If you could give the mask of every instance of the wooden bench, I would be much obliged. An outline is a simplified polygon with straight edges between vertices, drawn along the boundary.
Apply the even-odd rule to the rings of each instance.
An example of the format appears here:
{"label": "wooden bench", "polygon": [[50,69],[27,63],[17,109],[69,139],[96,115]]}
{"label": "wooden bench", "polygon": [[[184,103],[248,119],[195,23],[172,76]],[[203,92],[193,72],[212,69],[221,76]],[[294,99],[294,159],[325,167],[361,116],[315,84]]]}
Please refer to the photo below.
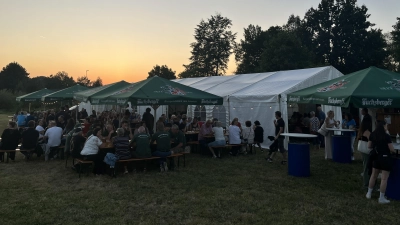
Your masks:
{"label": "wooden bench", "polygon": [[[93,161],[85,160],[77,158],[73,158],[73,163],[76,159],[77,164],[79,165],[79,169],[78,174],[79,172],[79,177],[80,179],[82,169],[82,165],[84,164],[88,164],[92,165],[93,163]],[[88,172],[89,174],[89,169]]]}
{"label": "wooden bench", "polygon": [[245,146],[247,144],[227,144],[224,146],[215,146],[211,147],[214,149],[214,148],[218,149],[218,156],[220,157],[220,151],[219,149],[227,149],[233,147]]}
{"label": "wooden bench", "polygon": [[[9,153],[14,152],[19,152],[22,150],[18,149],[14,149],[16,150],[0,150],[0,153],[6,153],[6,157],[7,159],[6,161],[8,164],[9,160]],[[25,152],[31,152],[35,150],[36,149],[25,149],[21,151]],[[28,158],[30,157],[26,157],[26,160],[30,159]]]}
{"label": "wooden bench", "polygon": [[[199,142],[197,141],[189,141],[191,142],[186,142],[186,145],[192,147],[196,147],[196,153],[197,151],[199,146]],[[193,150],[192,152],[194,152]],[[194,151],[194,148],[193,149]]]}
{"label": "wooden bench", "polygon": [[[123,163],[136,162],[141,161],[145,162],[145,169],[147,166],[147,161],[156,160],[154,159],[159,159],[162,157],[151,156],[153,157],[143,158],[134,158],[123,160],[118,160],[116,163],[114,171],[113,176],[116,177],[117,165],[119,163]],[[184,156],[184,154],[180,153],[176,153],[167,157],[168,158],[178,158],[178,169],[179,167],[180,161],[180,157]],[[171,167],[171,163],[170,161],[170,165]]]}

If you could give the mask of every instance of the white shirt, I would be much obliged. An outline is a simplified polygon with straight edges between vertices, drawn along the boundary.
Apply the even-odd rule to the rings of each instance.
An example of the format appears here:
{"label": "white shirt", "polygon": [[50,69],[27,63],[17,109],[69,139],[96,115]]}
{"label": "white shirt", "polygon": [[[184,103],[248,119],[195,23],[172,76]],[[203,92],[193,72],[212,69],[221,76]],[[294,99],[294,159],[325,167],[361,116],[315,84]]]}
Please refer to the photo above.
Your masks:
{"label": "white shirt", "polygon": [[239,127],[234,125],[230,125],[229,128],[229,144],[241,144],[240,133],[240,129]]}
{"label": "white shirt", "polygon": [[222,140],[225,141],[224,133],[223,132],[223,128],[221,127],[213,127],[212,129],[214,133],[215,138],[215,142],[216,141]]}
{"label": "white shirt", "polygon": [[102,142],[97,136],[91,135],[87,140],[80,154],[83,155],[94,155],[98,153],[99,147],[102,143]]}
{"label": "white shirt", "polygon": [[51,147],[55,147],[60,145],[61,143],[61,139],[63,132],[62,128],[58,127],[52,127],[48,129],[47,130],[44,136],[46,136],[48,137],[48,141],[47,145]]}
{"label": "white shirt", "polygon": [[39,138],[42,138],[44,135],[40,133],[45,130],[42,126],[39,125],[34,129],[39,132]]}
{"label": "white shirt", "polygon": [[251,144],[255,143],[254,142],[254,138],[255,136],[254,131],[252,127],[245,127],[241,129],[243,130],[242,131],[243,139],[248,139],[248,143]]}

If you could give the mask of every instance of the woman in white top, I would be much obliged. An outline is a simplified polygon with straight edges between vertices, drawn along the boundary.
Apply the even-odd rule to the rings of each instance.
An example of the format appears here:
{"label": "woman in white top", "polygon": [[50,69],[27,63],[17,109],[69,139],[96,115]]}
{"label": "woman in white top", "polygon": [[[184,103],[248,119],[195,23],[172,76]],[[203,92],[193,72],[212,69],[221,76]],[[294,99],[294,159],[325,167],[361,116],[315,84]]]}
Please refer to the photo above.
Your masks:
{"label": "woman in white top", "polygon": [[95,162],[94,163],[93,173],[97,175],[100,175],[104,173],[104,168],[105,168],[103,160],[104,157],[100,154],[98,154],[99,148],[102,144],[102,142],[99,138],[101,135],[101,130],[100,128],[96,128],[91,136],[88,137],[81,152],[81,156],[82,155],[84,160],[87,160]]}
{"label": "woman in white top", "polygon": [[[325,128],[334,128],[334,127],[338,128],[340,124],[340,121],[336,121],[334,118],[334,113],[331,109],[327,114],[327,116],[324,122],[323,126],[325,126]],[[331,150],[332,144],[332,136],[329,132],[325,137],[325,159],[332,159],[332,148]]]}
{"label": "woman in white top", "polygon": [[[252,153],[252,146],[254,143],[254,139],[255,135],[254,130],[251,126],[252,125],[251,121],[247,121],[245,122],[245,126],[246,127],[242,128],[243,141],[244,140],[246,144],[246,140],[250,150],[250,153]],[[247,146],[244,146],[244,152],[248,151],[247,150]]]}
{"label": "woman in white top", "polygon": [[[209,149],[213,155],[213,158],[217,158],[213,149],[213,147],[220,146],[225,146],[226,144],[226,142],[224,134],[223,129],[221,126],[221,122],[219,122],[217,121],[212,129],[215,137],[215,141],[208,144]],[[219,155],[220,157],[220,154]]]}
{"label": "woman in white top", "polygon": [[44,126],[43,128],[44,124],[43,119],[41,119],[36,127],[35,130],[39,132],[39,139],[43,138],[45,129],[44,130]]}
{"label": "woman in white top", "polygon": [[238,122],[237,120],[233,120],[231,125],[229,127],[229,144],[234,145],[239,145],[237,146],[233,146],[231,150],[230,154],[234,156],[237,156],[239,149],[240,151],[241,145],[240,147],[241,141],[240,136],[241,130],[238,126]]}

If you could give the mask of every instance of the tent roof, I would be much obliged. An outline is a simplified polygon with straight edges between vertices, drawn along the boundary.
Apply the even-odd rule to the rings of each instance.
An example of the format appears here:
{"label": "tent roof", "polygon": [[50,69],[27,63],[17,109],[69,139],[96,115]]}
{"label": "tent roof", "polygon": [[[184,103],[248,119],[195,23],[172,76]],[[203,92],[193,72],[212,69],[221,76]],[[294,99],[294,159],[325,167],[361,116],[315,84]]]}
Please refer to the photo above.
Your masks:
{"label": "tent roof", "polygon": [[81,91],[87,90],[88,88],[84,86],[82,86],[78,84],[61,90],[44,96],[41,98],[43,102],[44,101],[52,101],[65,100],[69,100],[73,99],[74,92],[75,93]]}
{"label": "tent roof", "polygon": [[121,89],[120,91],[109,96],[104,99],[100,99],[100,103],[105,104],[125,104],[129,101],[134,105],[210,105],[217,105],[222,104],[223,100],[221,97],[178,83],[156,76],[138,82],[131,86]]}
{"label": "tent roof", "polygon": [[318,104],[347,107],[351,103],[358,108],[380,108],[384,107],[389,108],[396,108],[400,107],[400,73],[398,73],[374,67],[372,67],[355,72],[339,78],[334,79],[315,85],[309,87],[302,90],[290,93],[289,98],[290,102]]}
{"label": "tent roof", "polygon": [[132,85],[131,84],[123,80],[118,82],[112,83],[107,85],[94,88],[74,93],[74,99],[78,100],[79,101],[85,101],[83,102],[89,101],[93,98],[104,95],[110,94],[110,95],[115,92],[130,85]]}
{"label": "tent roof", "polygon": [[16,100],[16,101],[29,102],[41,101],[41,99],[42,97],[51,93],[55,92],[54,90],[50,90],[46,88],[40,90],[21,96],[17,97]]}
{"label": "tent roof", "polygon": [[[262,102],[277,101],[278,94],[285,94],[311,86],[343,75],[331,65],[326,67],[323,67],[304,69],[272,72],[224,76],[200,78],[189,78],[178,80],[174,80],[175,82],[184,83],[186,79],[192,79],[190,86],[216,95],[234,100],[241,101],[241,100]],[[265,97],[269,95],[269,99]],[[197,79],[197,82],[192,82]]]}

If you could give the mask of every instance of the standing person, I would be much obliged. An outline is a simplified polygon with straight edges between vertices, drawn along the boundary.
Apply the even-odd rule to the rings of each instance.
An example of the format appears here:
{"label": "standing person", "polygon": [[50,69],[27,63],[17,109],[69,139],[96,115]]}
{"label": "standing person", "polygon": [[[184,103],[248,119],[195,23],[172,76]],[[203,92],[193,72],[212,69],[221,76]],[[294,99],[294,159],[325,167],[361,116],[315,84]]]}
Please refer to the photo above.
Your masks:
{"label": "standing person", "polygon": [[20,151],[23,155],[29,159],[31,153],[23,150],[32,149],[36,149],[39,137],[39,133],[36,129],[35,131],[35,122],[32,120],[28,122],[28,129],[23,132],[22,135],[22,140],[21,151]]}
{"label": "standing person", "polygon": [[[325,128],[332,128],[336,127],[338,128],[340,124],[340,122],[335,120],[334,117],[334,113],[331,109],[329,112],[328,110],[327,116],[322,126],[325,126]],[[325,159],[332,159],[332,135],[328,133],[325,137]]]}
{"label": "standing person", "polygon": [[97,154],[99,153],[99,148],[102,143],[102,141],[97,137],[101,135],[101,130],[100,128],[96,128],[91,136],[88,137],[80,154],[82,155],[85,160],[93,161],[94,163],[93,173],[97,175],[102,175],[104,172],[104,166],[103,157],[101,154]]}
{"label": "standing person", "polygon": [[254,131],[254,143],[259,147],[261,152],[263,152],[263,149],[261,147],[261,143],[263,143],[264,137],[264,131],[262,127],[261,126],[260,122],[257,119],[254,123],[253,127]]}
{"label": "standing person", "polygon": [[[8,122],[8,126],[3,132],[1,136],[1,145],[0,145],[2,150],[15,150],[18,146],[21,136],[20,132],[18,131],[16,123],[12,121]],[[9,158],[13,161],[15,160],[15,152],[10,152],[9,154]],[[4,162],[4,153],[0,153],[0,157]]]}
{"label": "standing person", "polygon": [[237,156],[239,151],[241,147],[240,145],[238,144],[241,144],[240,134],[241,136],[241,130],[238,126],[238,120],[234,119],[229,127],[229,144],[234,145],[239,145],[240,146],[234,146],[232,147],[230,152],[228,153],[231,154],[233,156]]}
{"label": "standing person", "polygon": [[[275,125],[275,136],[274,140],[278,142],[278,148],[282,155],[283,159],[281,162],[282,166],[283,165],[287,163],[286,149],[284,147],[284,141],[285,137],[281,135],[284,131],[285,127],[285,123],[281,116],[281,112],[280,111],[276,111],[275,114],[274,127]],[[272,163],[273,162],[273,158],[275,154],[275,152],[270,151],[268,155],[268,162]]]}
{"label": "standing person", "polygon": [[21,110],[20,115],[17,116],[17,123],[18,127],[24,127],[26,124],[26,117],[22,111]]}
{"label": "standing person", "polygon": [[218,146],[224,146],[226,145],[226,141],[224,135],[223,129],[221,126],[221,122],[216,122],[214,127],[212,129],[214,133],[215,139],[215,141],[210,143],[208,143],[208,146],[210,151],[213,155],[213,158],[217,158],[213,149],[213,147]]}
{"label": "standing person", "polygon": [[[344,129],[348,129],[355,130],[356,128],[356,123],[351,114],[346,112],[344,120],[342,122],[342,128]],[[345,135],[350,135],[351,141],[352,156],[352,160],[354,160],[354,144],[356,136],[356,132],[355,131],[353,132],[345,132],[344,131]]]}
{"label": "standing person", "polygon": [[167,157],[173,154],[173,151],[170,150],[170,137],[168,132],[164,131],[164,125],[162,124],[158,124],[157,130],[159,131],[152,135],[151,143],[157,142],[156,143],[157,147],[156,151],[152,153],[153,156],[160,157],[159,164],[160,162],[160,172],[168,171],[168,169],[166,161],[166,157]]}
{"label": "standing person", "polygon": [[[324,124],[326,117],[326,115],[322,110],[321,106],[318,106],[317,109],[317,114],[316,116],[318,117],[320,125],[320,127]],[[324,148],[325,146],[324,136],[318,133],[319,141],[322,144],[319,146]]]}
{"label": "standing person", "polygon": [[142,119],[146,124],[146,126],[149,130],[151,135],[152,134],[153,134],[154,118],[154,117],[151,113],[150,114],[151,110],[150,108],[146,108],[146,112],[143,114]]}
{"label": "standing person", "polygon": [[[242,130],[242,134],[245,145],[244,147],[243,145],[244,151],[248,152],[247,151],[247,147],[251,148],[249,152],[252,153],[252,146],[254,142],[255,134],[254,129],[250,126],[252,125],[251,121],[247,121],[245,122],[245,126]],[[246,152],[245,154],[247,154]]]}
{"label": "standing person", "polygon": [[371,123],[370,127],[366,128],[371,131],[372,131],[372,118],[370,114],[369,115],[368,110],[367,108],[363,108],[361,112],[362,116],[363,116],[362,121],[367,120],[371,122]]}
{"label": "standing person", "polygon": [[131,113],[133,113],[133,109],[131,108],[129,104],[126,105],[126,110],[127,110]]}
{"label": "standing person", "polygon": [[[370,177],[371,172],[368,166],[369,159],[370,155],[370,149],[367,147],[371,132],[369,129],[371,126],[371,121],[369,120],[363,120],[359,129],[358,136],[359,145],[357,149],[361,152],[363,161],[363,186],[368,188]],[[363,145],[359,143],[364,141],[364,148],[361,146]]]}
{"label": "standing person", "polygon": [[[310,119],[309,130],[310,128],[310,134],[317,135],[319,135],[318,131],[320,127],[320,123],[319,119],[315,116],[315,112],[313,111],[311,111],[310,114],[311,118]],[[313,138],[313,144],[319,151],[320,147],[320,142],[319,137],[315,137],[317,138]]]}
{"label": "standing person", "polygon": [[392,168],[392,163],[391,152],[395,153],[393,145],[391,141],[391,137],[387,133],[387,124],[383,121],[379,122],[375,131],[371,133],[368,144],[368,147],[373,149],[371,154],[372,160],[372,167],[373,167],[368,189],[366,196],[367,200],[371,198],[373,188],[375,184],[377,178],[380,172],[382,172],[381,182],[380,187],[380,196],[378,200],[379,203],[384,204],[390,203],[390,201],[386,199],[385,194],[386,189],[387,185],[387,180],[389,176],[390,172]]}
{"label": "standing person", "polygon": [[31,112],[27,115],[26,120],[25,127],[29,127],[28,126],[29,121],[35,121],[34,112],[33,111]]}

